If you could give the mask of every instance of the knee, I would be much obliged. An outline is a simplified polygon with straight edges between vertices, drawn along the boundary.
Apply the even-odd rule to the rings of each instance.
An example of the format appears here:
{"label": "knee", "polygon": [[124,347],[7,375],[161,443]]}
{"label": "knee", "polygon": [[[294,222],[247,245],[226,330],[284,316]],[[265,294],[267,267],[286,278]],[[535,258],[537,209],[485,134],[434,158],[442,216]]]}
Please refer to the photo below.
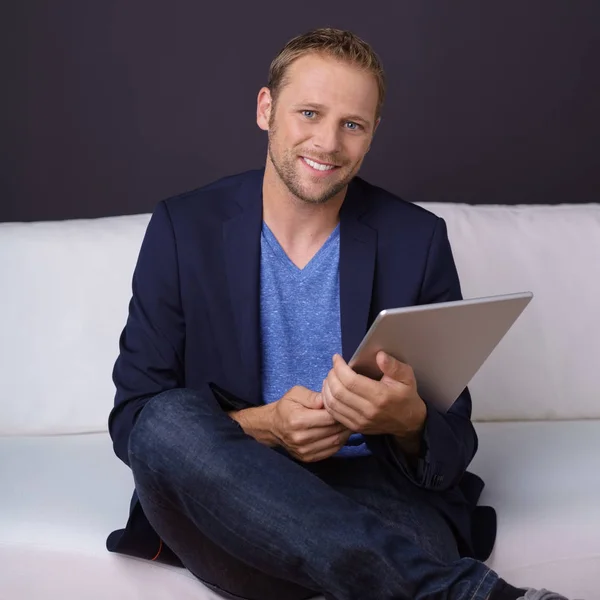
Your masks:
{"label": "knee", "polygon": [[215,420],[222,419],[227,416],[220,409],[211,393],[202,392],[185,388],[179,388],[164,392],[153,397],[148,401],[139,414],[130,435],[128,448],[130,463],[134,470],[134,465],[141,462],[156,471],[164,471],[164,467],[172,468],[174,464],[180,465],[190,458],[190,454],[197,454],[198,444],[214,443],[214,436],[218,429],[215,425]]}

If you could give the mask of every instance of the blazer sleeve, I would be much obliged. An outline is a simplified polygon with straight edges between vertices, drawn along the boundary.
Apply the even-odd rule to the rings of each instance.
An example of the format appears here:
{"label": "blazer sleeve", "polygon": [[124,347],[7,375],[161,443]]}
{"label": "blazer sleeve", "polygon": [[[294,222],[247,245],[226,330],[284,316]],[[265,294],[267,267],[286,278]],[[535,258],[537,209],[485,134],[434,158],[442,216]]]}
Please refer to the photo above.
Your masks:
{"label": "blazer sleeve", "polygon": [[184,386],[184,352],[185,328],[181,303],[176,242],[173,227],[167,206],[164,201],[158,204],[151,218],[143,240],[132,280],[132,293],[127,320],[119,340],[119,354],[113,369],[113,380],[116,387],[115,403],[108,420],[109,430],[116,455],[129,466],[128,449],[129,437],[138,414],[150,398],[164,391]]}
{"label": "blazer sleeve", "polygon": [[[466,387],[451,408],[445,413],[438,410],[427,399],[423,398],[427,407],[427,416],[423,434],[421,455],[415,462],[409,465],[407,459],[396,450],[395,454],[400,468],[417,486],[427,489],[442,491],[455,486],[461,479],[477,450],[478,444],[477,435],[471,421],[472,402],[469,391]],[[447,233],[445,221],[439,217],[433,233],[418,302],[422,304],[460,300],[462,296],[459,279]]]}

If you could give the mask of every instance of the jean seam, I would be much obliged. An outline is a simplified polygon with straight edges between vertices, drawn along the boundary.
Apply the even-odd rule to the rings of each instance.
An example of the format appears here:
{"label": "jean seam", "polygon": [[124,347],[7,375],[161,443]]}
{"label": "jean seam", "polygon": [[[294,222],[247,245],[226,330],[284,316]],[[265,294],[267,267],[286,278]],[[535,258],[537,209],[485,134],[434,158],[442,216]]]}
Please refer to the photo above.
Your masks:
{"label": "jean seam", "polygon": [[478,593],[484,583],[489,576],[493,573],[492,571],[488,569],[488,570],[483,577],[482,577],[470,598],[470,600],[486,600],[478,598]]}

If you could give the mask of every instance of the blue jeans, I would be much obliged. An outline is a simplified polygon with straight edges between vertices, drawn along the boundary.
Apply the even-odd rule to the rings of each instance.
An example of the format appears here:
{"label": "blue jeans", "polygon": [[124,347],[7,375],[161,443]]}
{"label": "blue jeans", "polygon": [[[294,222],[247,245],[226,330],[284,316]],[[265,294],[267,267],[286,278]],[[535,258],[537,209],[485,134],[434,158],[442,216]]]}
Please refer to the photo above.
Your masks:
{"label": "blue jeans", "polygon": [[498,576],[477,560],[460,558],[451,529],[439,513],[424,501],[421,490],[405,479],[387,477],[376,457],[332,458],[308,465],[292,459],[288,454],[259,444],[225,414],[207,387],[203,392],[186,389],[168,391],[152,398],[142,410],[130,437],[129,456],[139,500],[153,528],[195,576],[225,597],[255,600],[302,600],[321,594],[336,600],[448,599],[465,600],[485,600]]}

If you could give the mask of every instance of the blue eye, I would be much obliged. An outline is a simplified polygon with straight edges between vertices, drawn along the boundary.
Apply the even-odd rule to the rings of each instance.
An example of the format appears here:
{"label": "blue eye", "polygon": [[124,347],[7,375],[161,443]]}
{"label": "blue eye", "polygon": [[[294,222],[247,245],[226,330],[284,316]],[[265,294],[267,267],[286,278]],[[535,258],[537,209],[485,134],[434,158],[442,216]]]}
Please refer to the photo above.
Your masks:
{"label": "blue eye", "polygon": [[301,111],[304,116],[310,119],[314,116],[316,115],[315,111],[309,110],[305,110]]}
{"label": "blue eye", "polygon": [[346,122],[346,125],[352,127],[346,127],[352,131],[357,130],[361,127],[356,123],[352,122]]}

